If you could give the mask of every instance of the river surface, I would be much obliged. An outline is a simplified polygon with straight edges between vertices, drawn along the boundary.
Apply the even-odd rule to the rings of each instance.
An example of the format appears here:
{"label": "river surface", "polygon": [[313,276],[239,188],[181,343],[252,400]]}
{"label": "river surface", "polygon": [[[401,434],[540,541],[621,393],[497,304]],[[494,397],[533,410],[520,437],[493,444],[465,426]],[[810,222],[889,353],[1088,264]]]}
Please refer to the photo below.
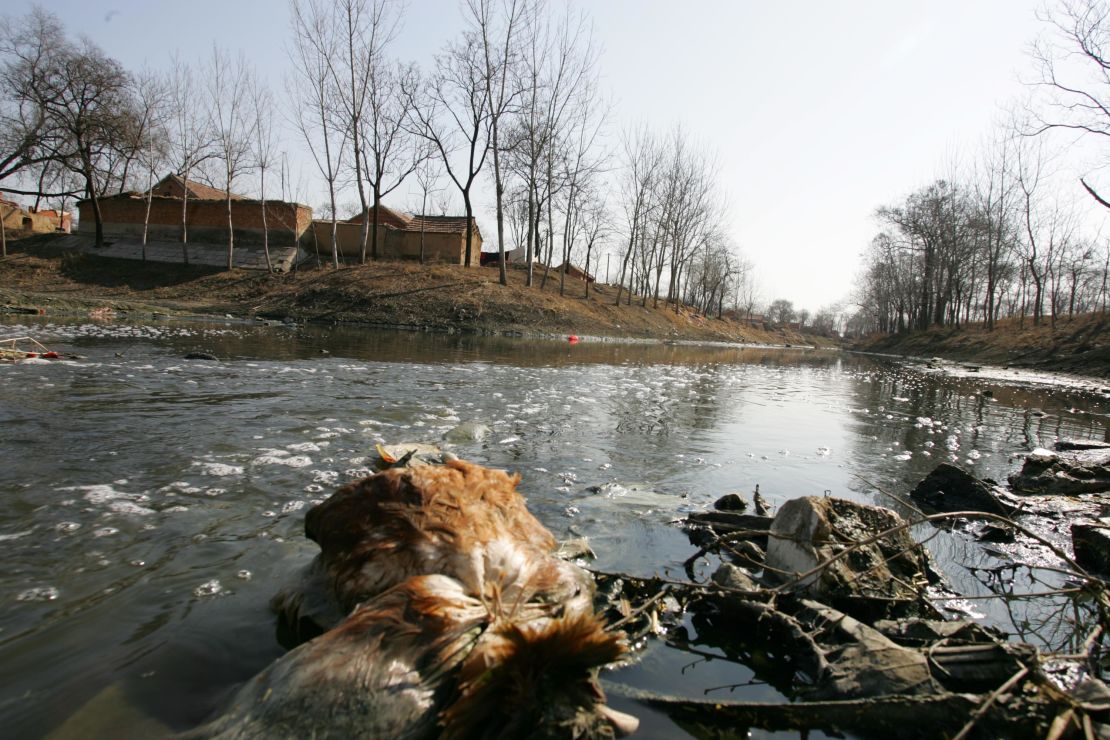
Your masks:
{"label": "river surface", "polygon": [[[29,335],[76,360],[0,366],[0,712],[6,737],[144,737],[191,728],[209,716],[238,684],[282,654],[266,602],[283,581],[317,551],[302,532],[304,512],[342,483],[369,474],[376,442],[422,441],[444,445],[468,460],[521,472],[530,508],[558,537],[588,536],[600,570],[686,579],[683,563],[696,549],[673,521],[687,511],[706,510],[722,493],[759,491],[774,504],[802,495],[831,495],[900,508],[880,490],[903,495],[941,460],[957,460],[978,474],[1002,480],[1019,466],[1016,456],[1065,436],[1107,439],[1107,398],[1090,390],[918,372],[890,361],[829,352],[524,340],[373,332],[353,328],[291,327],[228,323],[61,323],[21,318],[0,321],[0,336]],[[612,684],[696,697],[786,701],[756,668],[707,645],[695,655],[654,640],[633,664],[604,676]],[[928,545],[956,591],[974,597],[990,593],[974,566],[999,558],[959,531],[932,537]],[[1062,652],[1075,639],[1047,615],[1013,614],[1006,606],[974,598],[945,605]],[[644,718],[642,737],[682,736],[669,719],[617,696],[613,703]],[[467,421],[489,427],[485,437],[448,444],[444,436]],[[183,360],[190,350],[215,353],[221,362]],[[705,578],[716,563],[705,562],[696,575]]]}

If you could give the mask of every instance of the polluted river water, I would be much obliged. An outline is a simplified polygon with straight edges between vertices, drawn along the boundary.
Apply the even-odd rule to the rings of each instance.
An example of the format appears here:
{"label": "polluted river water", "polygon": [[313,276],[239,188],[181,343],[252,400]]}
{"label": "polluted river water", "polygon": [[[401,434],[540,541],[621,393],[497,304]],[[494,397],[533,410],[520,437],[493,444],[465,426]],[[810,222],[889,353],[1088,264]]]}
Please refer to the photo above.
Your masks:
{"label": "polluted river water", "polygon": [[[0,558],[0,711],[7,737],[154,737],[190,729],[212,715],[240,684],[283,653],[267,601],[317,550],[303,535],[304,512],[340,485],[372,472],[375,443],[427,442],[481,464],[519,472],[530,510],[559,538],[586,537],[597,556],[590,568],[642,577],[689,578],[684,563],[697,549],[674,521],[733,491],[749,498],[756,487],[773,507],[800,495],[829,495],[904,510],[900,499],[940,461],[955,461],[979,476],[1004,480],[1025,453],[1064,437],[1106,439],[1110,402],[1099,387],[1033,382],[1020,376],[991,377],[923,372],[892,360],[809,350],[534,340],[379,332],[354,328],[187,322],[62,322],[22,318],[0,321],[0,337],[30,335],[71,359],[0,366]],[[668,717],[621,694],[625,687],[694,698],[790,701],[759,658],[701,639],[696,622],[685,620],[680,641],[663,634],[639,645],[632,662],[602,675],[613,706],[641,717],[640,738],[684,735]],[[983,546],[970,531],[918,529],[948,583],[936,602],[954,616],[970,616],[1049,651],[1067,652],[1081,631],[1082,611],[1054,601],[1016,607],[993,599],[984,573],[1031,548],[1021,542]],[[718,563],[709,558],[696,564],[694,575],[704,581]],[[185,360],[190,351],[215,354],[220,361]]]}

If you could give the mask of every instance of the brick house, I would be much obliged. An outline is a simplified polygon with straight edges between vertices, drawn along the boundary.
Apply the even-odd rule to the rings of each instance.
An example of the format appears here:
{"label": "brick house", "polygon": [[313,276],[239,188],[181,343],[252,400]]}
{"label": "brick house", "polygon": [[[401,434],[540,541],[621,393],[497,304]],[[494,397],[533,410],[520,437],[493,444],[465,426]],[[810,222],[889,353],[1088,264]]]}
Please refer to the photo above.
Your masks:
{"label": "brick house", "polygon": [[588,283],[594,283],[596,279],[581,268],[568,262],[553,269],[556,275],[565,270],[567,277],[584,281]]}
{"label": "brick house", "polygon": [[[145,222],[149,241],[180,242],[182,237],[182,207],[185,206],[185,222],[189,244],[226,246],[228,239],[227,192],[170,174],[151,189],[149,221],[147,217],[147,198],[145,193],[129,192],[99,198],[105,238],[119,240],[141,240]],[[265,222],[271,246],[298,244],[311,223],[311,210],[308,206],[268,199],[265,203]],[[231,193],[231,214],[236,246],[259,246],[263,243],[264,223],[262,202]],[[95,234],[95,218],[91,199],[78,202],[79,217],[78,234]],[[187,191],[189,197],[183,204],[183,197]]]}
{"label": "brick house", "polygon": [[[426,261],[465,265],[465,256],[467,221],[466,216],[423,216],[407,214],[379,205],[378,210],[379,233],[378,238],[379,255],[383,259],[419,259],[422,238]],[[360,255],[363,219],[373,222],[373,211],[369,209],[365,214],[337,223],[337,241],[340,255],[347,261],[357,261]],[[331,221],[317,220],[312,223],[321,256],[331,253]],[[482,237],[476,222],[472,219],[472,246],[470,266],[479,266]]]}
{"label": "brick house", "polygon": [[37,233],[70,232],[72,214],[66,211],[48,210],[35,210],[31,208],[25,208],[18,203],[4,199],[0,199],[0,215],[5,229],[28,231]]}

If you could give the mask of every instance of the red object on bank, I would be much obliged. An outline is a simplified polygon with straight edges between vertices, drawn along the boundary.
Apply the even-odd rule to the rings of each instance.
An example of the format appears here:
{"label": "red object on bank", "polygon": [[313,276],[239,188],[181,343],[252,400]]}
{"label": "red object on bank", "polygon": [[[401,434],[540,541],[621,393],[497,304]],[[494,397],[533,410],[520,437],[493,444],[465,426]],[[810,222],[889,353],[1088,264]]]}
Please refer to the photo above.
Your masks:
{"label": "red object on bank", "polygon": [[576,335],[571,335],[567,338],[569,343],[573,344],[579,342],[579,337]]}

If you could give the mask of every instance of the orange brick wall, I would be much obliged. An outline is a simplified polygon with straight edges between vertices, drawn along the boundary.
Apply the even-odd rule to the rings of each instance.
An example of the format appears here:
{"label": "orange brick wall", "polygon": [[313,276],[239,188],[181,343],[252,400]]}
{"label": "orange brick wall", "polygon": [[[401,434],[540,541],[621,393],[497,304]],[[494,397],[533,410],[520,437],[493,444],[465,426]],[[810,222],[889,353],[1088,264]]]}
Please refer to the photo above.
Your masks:
{"label": "orange brick wall", "polygon": [[[227,242],[227,201],[189,200],[186,207],[186,221],[190,241],[211,241],[222,244]],[[140,197],[117,197],[100,200],[105,234],[116,238],[141,236],[147,207],[146,200]],[[284,241],[284,235],[301,237],[311,222],[311,209],[306,206],[278,201],[266,201],[266,218],[271,240]],[[180,240],[182,201],[178,199],[156,197],[151,200],[148,235],[153,240]],[[231,202],[233,226],[236,240],[244,244],[261,243],[263,230],[262,205],[260,201],[248,200],[233,201]],[[95,233],[95,219],[91,201],[83,201],[78,204],[80,216],[79,233]]]}
{"label": "orange brick wall", "polygon": [[[425,232],[425,259],[430,262],[444,262],[452,264],[463,264],[465,257],[465,234],[434,232]],[[420,233],[390,229],[379,226],[379,249],[383,259],[395,259],[418,260],[420,252]],[[361,244],[361,224],[340,222],[336,226],[340,259],[347,263],[355,263],[359,260]],[[302,246],[313,255],[318,247],[321,258],[326,261],[331,256],[331,221],[317,220],[302,239]],[[482,243],[479,234],[473,237],[471,266],[478,266]],[[370,246],[368,242],[367,250],[369,259]],[[315,230],[315,242],[312,238]]]}

